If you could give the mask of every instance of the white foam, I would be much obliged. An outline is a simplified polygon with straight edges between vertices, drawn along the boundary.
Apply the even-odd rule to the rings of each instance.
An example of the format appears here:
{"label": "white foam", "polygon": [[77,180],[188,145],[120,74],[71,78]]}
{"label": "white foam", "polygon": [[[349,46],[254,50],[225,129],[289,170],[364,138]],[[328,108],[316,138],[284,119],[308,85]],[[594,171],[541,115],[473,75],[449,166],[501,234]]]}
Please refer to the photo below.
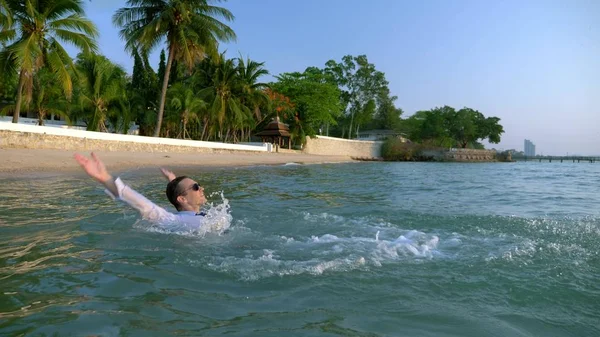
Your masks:
{"label": "white foam", "polygon": [[[273,251],[266,250],[263,255],[257,258],[245,257],[242,258],[230,257],[221,258],[213,263],[209,263],[208,267],[217,271],[236,274],[243,280],[253,281],[268,277],[277,276],[281,277],[285,276],[305,274],[316,275],[320,275],[328,271],[337,272],[345,272],[365,267],[365,260],[362,256],[355,259],[347,258],[339,258],[325,261],[317,259],[312,259],[304,261],[284,260],[276,258]],[[189,261],[193,264],[195,261]]]}
{"label": "white foam", "polygon": [[209,203],[204,211],[206,214],[203,218],[203,224],[199,228],[192,230],[179,230],[177,225],[172,227],[176,229],[167,229],[159,225],[143,221],[139,221],[134,224],[134,227],[142,229],[146,231],[165,234],[172,234],[197,237],[203,237],[208,234],[212,234],[221,235],[230,228],[233,219],[230,213],[230,209],[229,200],[225,198],[223,192],[215,192],[210,195],[212,197],[216,195],[220,196],[222,202],[217,204],[213,202]]}
{"label": "white foam", "polygon": [[366,270],[371,267],[379,267],[386,264],[418,259],[433,259],[440,239],[436,236],[427,234],[417,231],[409,231],[394,239],[382,239],[380,232],[374,237],[342,237],[331,234],[326,234],[303,239],[282,236],[278,237],[279,246],[254,252],[248,252],[244,257],[215,257],[208,267],[219,272],[232,273],[245,280],[256,280],[267,277],[305,274],[320,275],[326,272],[346,272],[359,269]]}
{"label": "white foam", "polygon": [[344,217],[327,213],[323,213],[314,215],[310,213],[306,212],[304,212],[304,220],[312,222],[321,222],[325,220],[331,221],[336,223],[345,222],[346,220]]}

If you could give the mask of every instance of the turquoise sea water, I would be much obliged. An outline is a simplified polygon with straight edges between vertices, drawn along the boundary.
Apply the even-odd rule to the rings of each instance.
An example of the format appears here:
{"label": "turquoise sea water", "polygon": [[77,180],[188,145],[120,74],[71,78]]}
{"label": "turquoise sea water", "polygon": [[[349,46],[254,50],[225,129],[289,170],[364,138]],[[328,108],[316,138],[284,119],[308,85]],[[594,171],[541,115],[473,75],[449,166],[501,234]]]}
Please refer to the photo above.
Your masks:
{"label": "turquoise sea water", "polygon": [[[162,233],[140,220],[136,213],[110,199],[87,177],[0,178],[0,336],[494,336],[600,336],[600,163],[528,163],[494,164],[406,163],[361,163],[214,169],[179,168],[176,173],[191,175],[206,186],[219,221],[206,236]],[[156,170],[126,171],[121,178],[159,204],[168,206],[164,192],[165,183]]]}

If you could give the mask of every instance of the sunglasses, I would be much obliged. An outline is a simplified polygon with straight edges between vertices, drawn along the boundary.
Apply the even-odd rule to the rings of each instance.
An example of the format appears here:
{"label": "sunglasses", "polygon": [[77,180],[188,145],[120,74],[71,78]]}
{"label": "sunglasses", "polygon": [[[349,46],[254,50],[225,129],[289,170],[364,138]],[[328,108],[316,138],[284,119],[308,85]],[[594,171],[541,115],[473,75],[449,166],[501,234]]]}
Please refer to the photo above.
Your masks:
{"label": "sunglasses", "polygon": [[198,183],[196,183],[187,188],[183,191],[182,192],[180,195],[184,194],[185,193],[190,190],[197,191],[199,191],[201,187],[200,187]]}

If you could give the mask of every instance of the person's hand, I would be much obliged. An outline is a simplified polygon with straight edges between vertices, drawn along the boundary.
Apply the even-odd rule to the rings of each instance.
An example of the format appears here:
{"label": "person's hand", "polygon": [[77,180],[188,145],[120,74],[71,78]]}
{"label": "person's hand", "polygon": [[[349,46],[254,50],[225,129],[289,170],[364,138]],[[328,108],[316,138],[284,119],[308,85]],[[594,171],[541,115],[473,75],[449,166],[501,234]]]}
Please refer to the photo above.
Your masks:
{"label": "person's hand", "polygon": [[112,180],[112,176],[108,172],[105,167],[104,163],[92,152],[91,154],[91,158],[88,158],[82,155],[76,153],[74,156],[75,159],[81,166],[90,177],[96,180],[101,183],[105,184],[109,181]]}
{"label": "person's hand", "polygon": [[169,182],[175,179],[176,177],[176,175],[171,171],[167,169],[163,168],[160,169],[162,173]]}

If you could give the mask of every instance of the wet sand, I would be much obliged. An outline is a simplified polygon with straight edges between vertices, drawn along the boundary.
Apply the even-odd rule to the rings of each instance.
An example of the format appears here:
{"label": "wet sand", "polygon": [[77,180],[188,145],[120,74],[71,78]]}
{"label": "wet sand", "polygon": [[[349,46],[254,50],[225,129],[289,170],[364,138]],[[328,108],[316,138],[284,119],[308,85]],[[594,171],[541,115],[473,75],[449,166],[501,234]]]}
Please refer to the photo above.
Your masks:
{"label": "wet sand", "polygon": [[[182,167],[186,166],[203,167],[234,167],[264,165],[277,165],[289,163],[310,164],[350,162],[354,160],[347,156],[332,156],[312,155],[297,153],[265,153],[237,152],[233,151],[220,153],[141,153],[120,151],[114,152],[104,152],[100,151],[96,153],[105,163],[109,171],[115,172],[134,169],[166,167]],[[0,149],[0,175],[5,176],[65,173],[81,172],[80,168],[73,158],[75,151],[67,150],[35,149]],[[79,153],[89,155],[89,153],[80,152]]]}

